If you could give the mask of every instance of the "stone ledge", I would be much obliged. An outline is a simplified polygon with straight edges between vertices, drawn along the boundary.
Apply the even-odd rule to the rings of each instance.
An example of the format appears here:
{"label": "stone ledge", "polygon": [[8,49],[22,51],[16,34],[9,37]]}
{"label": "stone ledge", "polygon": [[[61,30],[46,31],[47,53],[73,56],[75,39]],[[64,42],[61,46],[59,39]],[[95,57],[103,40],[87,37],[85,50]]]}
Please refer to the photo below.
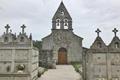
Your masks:
{"label": "stone ledge", "polygon": [[26,74],[22,73],[24,74],[0,74],[0,77],[25,77],[30,76],[30,74]]}

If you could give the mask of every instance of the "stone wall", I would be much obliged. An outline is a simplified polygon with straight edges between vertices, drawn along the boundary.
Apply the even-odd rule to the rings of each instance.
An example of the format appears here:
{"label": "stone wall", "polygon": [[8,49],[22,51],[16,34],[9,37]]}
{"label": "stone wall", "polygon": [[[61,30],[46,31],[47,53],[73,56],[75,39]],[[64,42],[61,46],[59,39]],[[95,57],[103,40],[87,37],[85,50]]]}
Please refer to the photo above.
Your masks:
{"label": "stone wall", "polygon": [[56,64],[58,61],[58,50],[62,47],[66,48],[67,50],[68,63],[73,62],[78,62],[82,61],[82,38],[79,37],[75,35],[72,31],[66,30],[54,30],[50,35],[42,39],[42,50],[53,50],[53,59],[56,60]]}
{"label": "stone wall", "polygon": [[[119,44],[120,46],[120,41],[118,37],[116,35],[108,46],[105,45],[103,41],[100,37],[97,37],[96,39],[90,48],[85,55],[86,62],[85,60],[86,66],[84,67],[86,67],[85,71],[86,75],[86,80],[119,80],[120,78],[120,49]],[[99,43],[100,45],[97,44]],[[117,46],[116,44],[117,42]]]}
{"label": "stone wall", "polygon": [[[33,43],[31,37],[28,37],[22,28],[22,31],[19,35],[13,34],[7,29],[5,33],[3,33],[3,34],[0,38],[0,80],[35,80],[37,79],[38,71],[39,52],[38,49],[37,49],[33,47]],[[24,26],[21,27],[24,28],[26,27]],[[8,28],[9,28],[8,24],[7,27]]]}

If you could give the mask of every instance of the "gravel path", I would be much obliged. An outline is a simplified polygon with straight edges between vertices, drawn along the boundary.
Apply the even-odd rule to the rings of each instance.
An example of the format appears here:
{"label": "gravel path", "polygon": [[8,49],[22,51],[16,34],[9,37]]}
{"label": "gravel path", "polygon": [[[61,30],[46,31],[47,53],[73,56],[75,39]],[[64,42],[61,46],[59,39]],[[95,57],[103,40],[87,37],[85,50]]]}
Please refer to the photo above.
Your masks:
{"label": "gravel path", "polygon": [[37,79],[40,80],[80,80],[80,75],[77,73],[75,71],[72,65],[58,65],[57,64],[56,69],[50,69],[44,73],[41,77],[42,78]]}

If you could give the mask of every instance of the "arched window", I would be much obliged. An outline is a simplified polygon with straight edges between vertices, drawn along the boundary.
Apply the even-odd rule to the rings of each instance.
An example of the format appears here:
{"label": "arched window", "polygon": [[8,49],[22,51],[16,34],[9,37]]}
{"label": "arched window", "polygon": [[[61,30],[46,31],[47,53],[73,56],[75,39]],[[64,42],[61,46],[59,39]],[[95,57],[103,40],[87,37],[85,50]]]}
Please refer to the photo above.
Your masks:
{"label": "arched window", "polygon": [[68,29],[68,20],[66,19],[64,19],[64,29]]}
{"label": "arched window", "polygon": [[8,42],[8,37],[5,37],[4,40],[4,42]]}
{"label": "arched window", "polygon": [[60,29],[60,19],[56,19],[56,29]]}
{"label": "arched window", "polygon": [[20,40],[20,42],[24,42],[24,37],[21,37]]}
{"label": "arched window", "polygon": [[97,45],[98,48],[102,48],[102,46],[101,42],[98,42]]}
{"label": "arched window", "polygon": [[119,48],[119,43],[117,42],[115,42],[115,48]]}

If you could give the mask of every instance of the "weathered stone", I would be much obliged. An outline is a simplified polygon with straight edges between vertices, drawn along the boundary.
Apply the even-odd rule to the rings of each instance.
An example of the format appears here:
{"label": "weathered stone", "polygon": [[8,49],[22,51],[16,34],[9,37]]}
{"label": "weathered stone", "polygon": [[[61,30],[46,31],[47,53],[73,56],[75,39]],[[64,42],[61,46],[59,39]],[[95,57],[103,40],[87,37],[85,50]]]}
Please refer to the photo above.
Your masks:
{"label": "weathered stone", "polygon": [[[84,39],[74,34],[72,27],[72,19],[64,5],[62,1],[59,7],[52,20],[52,24],[53,24],[52,28],[52,32],[51,34],[47,36],[42,39],[42,49],[44,52],[41,53],[43,57],[43,60],[40,61],[44,61],[45,57],[46,59],[47,60],[50,58],[50,61],[51,62],[47,61],[48,63],[48,64],[50,63],[50,65],[48,66],[51,66],[51,63],[54,64],[54,63],[58,64],[70,64],[72,62],[82,62],[82,40]],[[65,52],[61,50],[60,52],[60,49],[64,49],[65,51]],[[45,49],[46,50],[49,55],[46,54]],[[59,58],[61,57],[59,56],[65,56],[63,57]],[[47,55],[46,56],[43,55],[45,54]],[[53,55],[52,56],[52,57],[49,56]],[[53,61],[52,63],[51,60],[52,61]],[[64,62],[65,60],[65,63]]]}
{"label": "weathered stone", "polygon": [[86,80],[119,80],[120,78],[120,46],[119,48],[120,44],[120,41],[118,37],[116,35],[117,30],[115,28],[114,31],[113,31],[115,35],[115,36],[109,45],[107,47],[106,45],[99,35],[98,35],[96,39],[90,48],[87,52],[84,57],[86,57],[83,59],[87,59],[85,61],[85,64],[83,66],[85,75],[84,78]]}
{"label": "weathered stone", "polygon": [[7,32],[3,34],[0,38],[0,80],[35,80],[37,79],[38,69],[38,58],[39,54],[37,49],[33,47],[33,45],[32,40],[28,38],[28,37],[23,30],[24,33],[23,34],[19,34],[16,38],[16,35],[11,33],[12,32],[8,33],[8,29]]}

